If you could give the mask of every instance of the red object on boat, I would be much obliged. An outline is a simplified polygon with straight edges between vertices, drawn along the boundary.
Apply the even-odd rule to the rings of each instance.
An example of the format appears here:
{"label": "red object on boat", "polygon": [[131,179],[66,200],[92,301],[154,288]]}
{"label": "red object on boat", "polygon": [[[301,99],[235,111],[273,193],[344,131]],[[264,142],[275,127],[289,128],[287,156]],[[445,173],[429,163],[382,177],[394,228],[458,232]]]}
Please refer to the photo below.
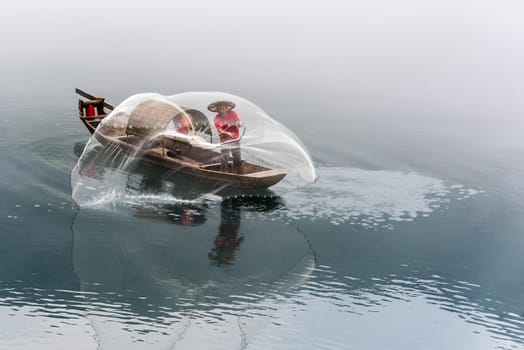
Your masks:
{"label": "red object on boat", "polygon": [[91,117],[95,116],[95,109],[93,105],[88,105],[86,108],[86,115],[87,117]]}

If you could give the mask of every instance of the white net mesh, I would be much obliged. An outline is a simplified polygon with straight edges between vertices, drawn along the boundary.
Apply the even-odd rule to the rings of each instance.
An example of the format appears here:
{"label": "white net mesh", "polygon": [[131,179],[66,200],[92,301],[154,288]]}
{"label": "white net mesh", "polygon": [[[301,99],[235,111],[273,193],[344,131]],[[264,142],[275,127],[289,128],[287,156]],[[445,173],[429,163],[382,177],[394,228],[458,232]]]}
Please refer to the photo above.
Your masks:
{"label": "white net mesh", "polygon": [[272,187],[273,191],[282,192],[316,181],[315,169],[308,151],[296,135],[252,103],[235,95],[217,92],[189,92],[170,96],[148,93],[131,96],[115,108],[98,126],[72,173],[73,198],[79,205],[89,205],[106,201],[111,203],[111,198],[129,198],[130,188],[137,192],[137,186],[130,185],[137,177],[149,179],[156,178],[158,186],[150,188],[139,187],[137,194],[143,196],[144,192],[172,196],[172,200],[197,200],[212,194],[222,195],[251,193]]}

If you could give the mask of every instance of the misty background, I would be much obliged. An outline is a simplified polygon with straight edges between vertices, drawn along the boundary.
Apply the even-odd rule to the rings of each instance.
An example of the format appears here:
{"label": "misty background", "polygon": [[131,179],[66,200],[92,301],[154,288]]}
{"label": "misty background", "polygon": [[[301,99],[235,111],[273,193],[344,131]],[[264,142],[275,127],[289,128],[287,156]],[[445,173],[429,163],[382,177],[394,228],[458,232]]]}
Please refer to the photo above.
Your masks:
{"label": "misty background", "polygon": [[[2,47],[0,70],[3,80],[0,89],[5,96],[47,96],[50,104],[65,104],[74,102],[73,88],[79,87],[100,96],[115,104],[132,94],[151,91],[166,94],[197,90],[215,90],[233,93],[252,101],[293,130],[316,150],[315,161],[329,163],[345,154],[349,163],[369,168],[402,167],[408,170],[433,166],[443,177],[454,177],[454,169],[463,165],[458,159],[480,155],[522,152],[521,132],[523,128],[524,63],[524,6],[521,1],[332,1],[148,1],[132,3],[125,1],[52,1],[20,1],[4,4],[0,16],[0,40]],[[399,146],[396,153],[387,146],[393,143]],[[487,176],[503,176],[503,172]],[[367,155],[359,154],[364,147]]]}

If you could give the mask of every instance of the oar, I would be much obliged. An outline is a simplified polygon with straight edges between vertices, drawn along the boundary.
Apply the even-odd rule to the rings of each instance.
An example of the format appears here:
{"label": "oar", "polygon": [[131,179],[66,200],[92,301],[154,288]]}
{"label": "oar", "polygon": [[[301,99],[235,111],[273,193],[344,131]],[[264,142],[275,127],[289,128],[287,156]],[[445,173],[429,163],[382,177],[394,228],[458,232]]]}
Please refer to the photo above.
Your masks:
{"label": "oar", "polygon": [[[75,91],[77,94],[85,98],[92,100],[96,100],[98,98],[84,91],[77,88],[76,87]],[[105,107],[110,110],[114,110],[114,106],[104,101],[104,107]]]}

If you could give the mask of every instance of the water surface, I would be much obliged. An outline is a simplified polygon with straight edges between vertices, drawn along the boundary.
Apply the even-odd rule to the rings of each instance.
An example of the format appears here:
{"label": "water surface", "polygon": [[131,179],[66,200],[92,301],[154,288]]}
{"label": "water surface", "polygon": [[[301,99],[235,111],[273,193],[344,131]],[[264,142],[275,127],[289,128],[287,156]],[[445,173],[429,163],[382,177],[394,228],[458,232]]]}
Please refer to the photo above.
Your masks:
{"label": "water surface", "polygon": [[[219,6],[204,1],[182,6],[157,1],[131,6],[116,1],[96,7],[53,3],[13,5],[0,16],[6,55],[2,59],[0,152],[2,161],[0,176],[0,349],[50,349],[74,347],[81,349],[305,349],[520,349],[524,343],[524,217],[522,92],[524,88],[520,66],[524,55],[520,45],[524,21],[520,2],[399,2],[394,6],[381,1],[340,3],[332,0],[327,5],[266,2],[249,6],[229,0]],[[82,208],[71,199],[70,175],[89,136],[76,116],[75,86],[103,96],[115,105],[133,93],[152,91],[167,94],[196,90],[226,91],[249,99],[296,133],[311,152],[319,177],[318,183],[291,191],[276,187],[260,196],[207,197],[195,202],[183,201],[169,190],[173,179],[161,177],[159,169],[145,165],[133,173],[123,174],[125,194],[110,193],[102,200]],[[92,35],[79,22],[93,20]],[[238,233],[227,237],[224,227]],[[220,14],[231,19],[224,26]]]}

